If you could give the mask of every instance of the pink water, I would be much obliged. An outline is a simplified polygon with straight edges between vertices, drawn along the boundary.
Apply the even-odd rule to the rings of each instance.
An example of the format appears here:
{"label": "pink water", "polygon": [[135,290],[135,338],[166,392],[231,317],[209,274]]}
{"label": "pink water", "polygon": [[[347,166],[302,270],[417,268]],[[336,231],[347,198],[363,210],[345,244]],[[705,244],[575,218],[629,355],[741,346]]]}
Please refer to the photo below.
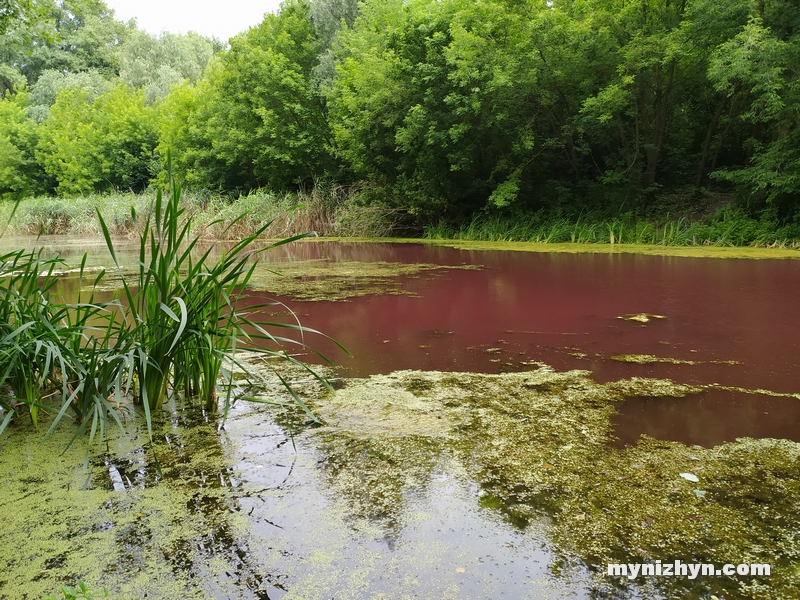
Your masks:
{"label": "pink water", "polygon": [[[531,368],[529,361],[541,361],[559,370],[586,369],[600,382],[635,376],[668,378],[681,383],[712,384],[785,393],[800,393],[800,261],[690,258],[619,254],[581,254],[459,250],[412,244],[303,244],[297,259],[327,256],[330,261],[347,260],[480,265],[480,270],[445,269],[402,279],[403,288],[412,295],[370,295],[343,302],[285,302],[297,312],[303,324],[324,331],[349,349],[351,358],[323,340],[313,341],[314,346],[328,354],[347,376],[361,376],[403,369],[498,372]],[[639,399],[622,403],[617,432],[623,442],[634,442],[640,433],[708,445],[742,436],[799,438],[800,400],[731,391],[712,390],[683,400]],[[630,364],[611,360],[612,356],[630,354],[693,361],[697,364]],[[617,318],[632,313],[649,313],[666,317],[642,323]],[[738,364],[715,364],[711,361],[734,361]]]}

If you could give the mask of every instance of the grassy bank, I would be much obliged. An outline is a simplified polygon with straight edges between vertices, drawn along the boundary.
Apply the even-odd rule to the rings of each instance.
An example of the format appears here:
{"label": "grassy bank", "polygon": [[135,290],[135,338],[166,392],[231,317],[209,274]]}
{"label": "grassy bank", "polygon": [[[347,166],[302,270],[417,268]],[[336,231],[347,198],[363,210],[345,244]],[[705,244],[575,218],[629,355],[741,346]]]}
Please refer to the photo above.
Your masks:
{"label": "grassy bank", "polygon": [[667,214],[662,218],[640,218],[631,213],[624,213],[612,218],[602,216],[556,217],[542,212],[514,217],[481,215],[475,217],[468,224],[457,226],[442,223],[426,228],[425,238],[475,241],[597,244],[630,244],[676,246],[690,246],[694,245],[721,246],[800,247],[800,223],[783,224],[768,211],[754,217],[742,209],[727,206],[705,216],[694,218],[687,217],[671,218]]}
{"label": "grassy bank", "polygon": [[[385,237],[395,233],[402,211],[367,205],[362,200],[362,190],[354,187],[332,186],[318,186],[308,191],[293,193],[273,193],[266,190],[259,190],[236,199],[204,192],[183,192],[184,217],[192,219],[194,230],[204,237],[216,239],[240,239],[248,236],[272,222],[265,235],[275,239],[313,231],[322,236],[367,237]],[[16,208],[12,201],[0,203],[0,223],[8,225],[7,233],[13,235],[64,234],[86,236],[100,236],[103,232],[96,215],[99,209],[113,235],[133,237],[142,228],[156,197],[155,190],[139,194],[122,193],[65,198],[39,197],[22,200]],[[243,212],[247,215],[230,226]],[[137,219],[132,218],[131,207],[135,209]]]}
{"label": "grassy bank", "polygon": [[[413,219],[407,210],[370,204],[367,199],[369,191],[356,187],[318,185],[308,191],[277,193],[259,190],[235,199],[206,192],[184,193],[185,216],[192,219],[194,229],[200,236],[211,239],[242,239],[272,223],[265,233],[268,238],[279,238],[315,231],[319,236],[349,238],[381,238],[422,234],[425,239],[497,242],[533,242],[551,244],[626,244],[672,246],[718,246],[800,248],[800,215],[790,222],[781,221],[772,210],[751,212],[731,204],[702,214],[673,215],[656,211],[646,216],[624,211],[612,217],[605,214],[586,214],[578,216],[562,216],[542,211],[511,215],[479,214],[463,225],[442,222],[424,227],[409,226]],[[21,201],[11,219],[14,203],[0,203],[0,222],[9,224],[7,233],[18,235],[63,234],[98,237],[103,233],[96,215],[99,209],[113,235],[134,237],[141,230],[155,200],[155,192],[148,191],[140,194],[125,193],[67,198],[40,197]],[[137,219],[132,218],[131,207],[135,208]],[[246,216],[230,226],[244,212]]]}

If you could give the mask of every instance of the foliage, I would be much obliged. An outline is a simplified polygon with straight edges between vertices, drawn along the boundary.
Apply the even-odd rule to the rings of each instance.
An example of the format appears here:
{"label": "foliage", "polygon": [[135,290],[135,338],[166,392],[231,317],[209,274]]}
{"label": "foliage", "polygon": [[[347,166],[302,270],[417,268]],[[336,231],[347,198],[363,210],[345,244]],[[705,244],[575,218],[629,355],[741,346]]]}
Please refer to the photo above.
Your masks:
{"label": "foliage", "polygon": [[[107,589],[103,588],[102,592],[90,589],[85,583],[78,579],[76,583],[75,587],[67,586],[62,586],[61,593],[63,596],[63,600],[95,600],[101,598],[111,598]],[[46,594],[38,600],[62,600],[61,596],[50,594]]]}
{"label": "foliage", "polygon": [[[24,195],[53,189],[62,194],[146,186],[168,147],[173,149],[175,168],[190,188],[212,190],[235,197],[263,187],[278,196],[323,181],[370,190],[369,200],[381,210],[406,211],[421,227],[438,221],[465,224],[477,214],[598,213],[622,205],[638,212],[659,204],[659,199],[692,186],[699,207],[706,192],[734,193],[755,214],[774,207],[777,227],[789,226],[800,211],[800,69],[800,14],[793,0],[685,0],[629,0],[519,0],[389,0],[286,0],[276,14],[232,40],[228,50],[195,34],[150,36],[116,20],[102,0],[32,0],[29,20],[13,24],[0,42],[0,87],[11,94],[30,88],[28,116],[43,126],[37,129],[15,117],[13,128],[37,132],[37,163],[6,157],[6,194]],[[124,102],[118,75],[129,92]],[[10,145],[1,154],[12,157]]]}
{"label": "foliage", "polygon": [[182,35],[163,33],[159,38],[140,31],[133,31],[119,48],[119,69],[120,79],[132,89],[144,88],[146,103],[152,104],[168,95],[172,87],[179,85],[188,80],[191,84],[195,84],[201,77],[208,62],[213,54],[221,49],[219,44],[193,32]]}
{"label": "foliage", "polygon": [[[102,440],[110,422],[122,427],[130,396],[142,401],[147,425],[152,437],[152,412],[162,406],[169,388],[201,399],[206,411],[217,411],[217,384],[222,373],[226,381],[225,415],[232,402],[233,368],[253,383],[260,377],[237,356],[239,342],[260,343],[252,351],[297,365],[326,382],[283,350],[284,344],[306,345],[270,332],[278,327],[301,333],[319,333],[298,324],[266,323],[255,317],[264,305],[241,306],[260,252],[304,236],[289,237],[265,248],[248,249],[269,224],[218,253],[214,243],[201,250],[199,236],[191,233],[191,220],[182,220],[181,189],[170,179],[170,194],[165,203],[159,190],[141,231],[137,279],[131,283],[122,275],[124,301],[96,302],[94,292],[107,273],[101,269],[85,293],[86,255],[76,273],[78,301],[68,304],[57,300],[56,286],[65,274],[63,260],[21,250],[0,257],[0,404],[3,414],[0,433],[25,409],[38,429],[41,409],[55,411],[47,435],[57,427],[67,412],[73,412],[78,425],[72,441],[88,433],[89,447],[96,439]],[[117,262],[110,230],[102,215],[97,214],[111,257]],[[310,416],[314,417],[286,382],[287,390]]]}
{"label": "foliage", "polygon": [[[788,202],[794,210],[800,209],[800,120],[797,109],[800,100],[800,71],[797,66],[800,55],[800,18],[795,15],[787,21],[774,23],[776,31],[766,26],[762,18],[752,16],[740,32],[717,48],[710,65],[708,75],[718,92],[732,100],[741,98],[742,108],[738,118],[741,122],[754,125],[749,137],[744,143],[751,155],[748,164],[740,168],[730,168],[712,173],[716,178],[730,181],[768,201],[779,204]],[[776,16],[789,16],[781,11]],[[780,36],[788,30],[789,36]]]}
{"label": "foliage", "polygon": [[125,235],[134,232],[139,224],[131,219],[131,207],[135,205],[137,214],[146,214],[146,209],[153,203],[154,193],[144,193],[139,195],[125,194],[92,195],[68,198],[38,197],[24,199],[13,203],[7,202],[0,205],[0,222],[10,221],[7,232],[22,235],[38,235],[65,234],[83,236],[101,236],[102,232],[97,216],[98,210],[102,213],[111,231],[116,235]]}
{"label": "foliage", "polygon": [[[174,143],[179,174],[186,176],[187,181],[213,188],[247,190],[261,186],[280,188],[311,181],[329,165],[328,151],[329,137],[323,100],[312,89],[310,81],[317,54],[317,44],[312,26],[308,18],[309,6],[305,0],[291,0],[284,3],[278,15],[268,14],[260,25],[231,40],[231,48],[210,65],[205,80],[194,94],[179,89],[179,99],[167,103],[169,110],[188,117],[185,125],[169,126],[161,147]],[[181,148],[190,148],[184,157],[180,152]]]}
{"label": "foliage", "polygon": [[31,4],[30,0],[3,0],[0,3],[0,33],[5,34],[11,23],[18,20],[24,20],[31,8]]}
{"label": "foliage", "polygon": [[[289,339],[272,335],[265,326],[311,331],[299,325],[255,322],[252,316],[262,305],[249,306],[246,311],[237,306],[256,265],[253,260],[258,252],[293,241],[306,234],[285,239],[260,250],[248,249],[267,227],[269,222],[223,251],[218,259],[212,261],[213,243],[196,258],[192,253],[199,248],[200,237],[191,234],[191,220],[181,220],[184,210],[180,205],[181,188],[172,180],[170,171],[170,195],[165,203],[159,190],[140,235],[139,265],[135,286],[122,278],[127,313],[123,322],[134,324],[128,333],[134,341],[133,364],[140,398],[147,414],[163,405],[170,382],[174,390],[183,389],[188,397],[199,395],[207,410],[217,410],[216,385],[223,366],[227,361],[226,378],[229,382],[225,405],[226,412],[231,403],[231,368],[235,365],[249,373],[248,368],[234,357],[238,341],[258,339],[276,344],[278,348],[262,348],[262,352],[299,364],[281,349],[281,345],[296,343]],[[98,215],[112,259],[117,262],[110,233],[102,215]],[[234,226],[239,219],[234,219],[229,225]]]}
{"label": "foliage", "polygon": [[523,171],[533,159],[534,143],[527,103],[535,75],[518,53],[528,32],[525,21],[501,3],[487,2],[474,3],[417,1],[408,3],[367,3],[353,29],[341,33],[344,57],[331,93],[333,127],[340,155],[361,176],[389,183],[393,195],[422,215],[470,213],[487,202],[502,207],[516,200]]}
{"label": "foliage", "polygon": [[[240,239],[253,233],[270,223],[265,235],[272,239],[313,231],[322,236],[379,237],[398,234],[408,224],[403,211],[369,204],[369,190],[358,186],[343,186],[317,182],[313,187],[295,192],[271,192],[261,189],[237,198],[200,191],[184,194],[185,217],[192,219],[198,233],[205,239]],[[155,190],[149,189],[138,194],[124,193],[94,194],[67,198],[37,197],[23,199],[16,203],[0,203],[0,222],[7,221],[14,212],[13,220],[8,226],[8,232],[19,235],[55,234],[99,237],[103,232],[96,214],[101,213],[113,236],[134,237],[141,228],[155,198]],[[135,207],[136,220],[131,215],[131,206]]]}
{"label": "foliage", "polygon": [[76,88],[65,88],[60,91],[47,119],[43,124],[37,154],[46,172],[57,181],[57,191],[61,194],[76,194],[107,189],[134,189],[146,186],[155,168],[154,151],[157,140],[157,124],[154,109],[145,104],[143,90],[133,91],[123,84],[119,85],[90,102],[88,91]]}
{"label": "foliage", "polygon": [[2,62],[18,69],[27,79],[29,85],[33,85],[47,69],[65,73],[76,73],[93,70],[108,78],[115,77],[118,67],[118,47],[133,28],[133,24],[125,24],[113,18],[113,11],[101,0],[32,0],[31,19],[18,20],[0,40],[0,55]]}
{"label": "foliage", "polygon": [[[0,302],[0,380],[5,388],[0,398],[5,414],[0,433],[6,428],[21,407],[28,410],[34,427],[38,427],[40,410],[48,408],[44,402],[45,397],[60,395],[61,407],[51,424],[50,432],[58,425],[67,411],[73,411],[79,426],[74,437],[89,430],[90,444],[97,434],[103,438],[107,418],[112,418],[121,426],[118,410],[126,358],[128,338],[122,331],[112,341],[110,324],[93,344],[85,345],[84,341],[96,327],[89,324],[111,305],[94,303],[93,293],[86,301],[79,294],[76,304],[50,302],[64,262],[57,258],[44,258],[41,251],[36,253],[19,251],[0,257],[0,287],[2,291]],[[83,263],[77,275],[81,281],[84,275]],[[112,393],[117,397],[116,405],[109,400]]]}
{"label": "foliage", "polygon": [[42,191],[41,172],[35,159],[35,149],[38,142],[38,132],[35,125],[27,116],[25,112],[28,96],[24,91],[0,100],[0,197],[5,196],[18,197],[32,195]]}
{"label": "foliage", "polygon": [[37,123],[45,120],[48,116],[50,107],[55,104],[60,90],[68,88],[76,88],[85,92],[87,101],[92,102],[113,87],[102,75],[95,71],[84,71],[77,73],[69,73],[53,70],[46,70],[31,87],[29,100],[28,115]]}

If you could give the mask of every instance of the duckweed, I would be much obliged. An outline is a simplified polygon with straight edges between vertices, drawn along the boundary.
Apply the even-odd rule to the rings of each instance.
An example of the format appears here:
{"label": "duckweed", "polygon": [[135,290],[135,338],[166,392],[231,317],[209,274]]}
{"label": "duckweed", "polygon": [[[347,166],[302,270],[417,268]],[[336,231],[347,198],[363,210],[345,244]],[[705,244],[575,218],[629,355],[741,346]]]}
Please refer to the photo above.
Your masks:
{"label": "duckweed", "polygon": [[[303,558],[286,573],[311,584],[303,568],[333,569],[317,581],[313,598],[331,591],[318,584],[338,580],[336,540],[349,540],[349,529],[382,539],[396,539],[405,528],[430,517],[409,510],[413,498],[425,493],[439,465],[454,463],[478,488],[472,501],[480,510],[494,512],[524,535],[544,531],[554,558],[552,570],[587,571],[593,579],[591,586],[599,595],[659,597],[790,597],[800,586],[800,542],[795,514],[800,485],[800,444],[784,440],[743,439],[708,449],[643,437],[635,447],[615,448],[611,419],[617,403],[632,396],[687,397],[706,389],[661,379],[633,378],[599,384],[585,371],[556,372],[541,363],[535,371],[499,374],[406,371],[342,381],[333,392],[322,387],[307,373],[283,371],[325,425],[313,427],[297,408],[246,408],[261,419],[263,431],[235,426],[237,444],[252,448],[250,461],[260,461],[262,438],[284,430],[298,446],[305,475],[296,481],[288,474],[267,487],[255,483],[258,464],[235,463],[228,434],[173,407],[155,436],[161,475],[141,447],[141,437],[110,439],[111,450],[94,457],[87,486],[76,447],[54,462],[50,450],[29,435],[6,438],[1,478],[0,518],[5,522],[2,557],[7,566],[0,583],[24,582],[33,597],[79,577],[92,585],[107,585],[116,596],[204,597],[282,585],[290,597],[307,597],[281,574],[270,575],[270,560],[290,561],[285,541],[254,548],[252,512],[257,509],[267,530],[258,540],[289,524],[271,521],[271,509],[306,501],[300,481],[309,481],[310,473],[324,482],[329,510],[344,527],[319,536],[326,550]],[[605,575],[606,563],[660,561],[772,564],[772,577],[615,581]],[[370,547],[364,560],[371,566],[345,585],[356,596],[363,592],[383,559]],[[696,475],[697,483],[681,476],[681,472]]]}
{"label": "duckweed", "polygon": [[355,297],[378,294],[392,294],[403,295],[410,294],[397,279],[402,276],[408,277],[435,276],[437,272],[455,269],[475,270],[481,268],[473,265],[446,266],[422,263],[340,261],[318,259],[299,262],[288,262],[275,265],[275,272],[263,268],[255,272],[250,284],[253,289],[268,291],[271,295],[288,296],[299,301],[342,301]]}

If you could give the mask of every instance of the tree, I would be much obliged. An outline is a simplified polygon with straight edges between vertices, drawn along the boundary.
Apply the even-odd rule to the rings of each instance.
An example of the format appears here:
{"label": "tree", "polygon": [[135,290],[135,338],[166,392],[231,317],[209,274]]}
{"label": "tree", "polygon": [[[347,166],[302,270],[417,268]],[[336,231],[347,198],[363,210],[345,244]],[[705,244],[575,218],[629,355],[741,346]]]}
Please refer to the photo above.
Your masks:
{"label": "tree", "polygon": [[[746,164],[716,171],[711,177],[732,182],[757,199],[777,204],[785,212],[792,213],[800,207],[800,83],[800,16],[789,10],[788,2],[772,2],[759,13],[751,14],[748,21],[737,34],[717,47],[708,69],[708,76],[716,91],[731,104],[736,103],[742,107],[736,117],[740,125],[747,126],[747,136],[743,143],[748,152]],[[766,25],[764,18],[772,20],[774,28]]]}
{"label": "tree", "polygon": [[337,78],[329,93],[332,125],[339,154],[358,176],[381,182],[398,203],[427,218],[461,218],[483,208],[501,209],[529,196],[547,169],[547,155],[563,150],[569,107],[579,104],[574,100],[565,103],[563,96],[568,82],[560,81],[548,60],[558,54],[541,44],[543,21],[550,18],[548,7],[527,8],[500,1],[414,0],[407,2],[365,2],[353,27],[341,32],[342,55]]}
{"label": "tree", "polygon": [[[193,105],[186,127],[165,125],[174,134],[183,131],[193,139],[192,145],[177,140],[178,146],[193,147],[187,156],[177,157],[178,164],[185,165],[187,179],[209,186],[243,190],[261,186],[283,188],[311,181],[330,167],[330,139],[324,99],[314,90],[311,81],[313,69],[316,63],[318,48],[313,26],[309,19],[309,3],[304,0],[290,0],[283,3],[278,14],[268,14],[262,23],[230,41],[231,48],[211,64],[200,86],[204,93],[193,98],[185,91],[180,92],[182,99]],[[182,102],[172,103],[167,103],[174,109]]]}
{"label": "tree", "polygon": [[158,37],[139,31],[133,31],[121,45],[119,51],[119,72],[121,80],[132,88],[145,88],[145,100],[151,104],[166,97],[172,87],[187,81],[194,85],[200,79],[212,55],[222,49],[220,43],[192,32],[182,35],[165,33]]}
{"label": "tree", "polygon": [[117,55],[119,46],[134,28],[133,23],[124,24],[114,19],[112,10],[101,0],[31,0],[33,18],[15,21],[0,40],[0,57],[4,63],[16,69],[26,77],[29,86],[33,85],[45,70],[54,70],[64,73],[74,73],[93,70],[110,79],[118,75]]}
{"label": "tree", "polygon": [[38,139],[37,125],[27,117],[25,109],[28,101],[27,92],[21,91],[0,100],[0,196],[19,197],[43,192],[45,187],[41,172],[35,158],[35,150]]}
{"label": "tree", "polygon": [[57,193],[64,195],[76,194],[113,189],[140,189],[146,186],[158,167],[154,152],[157,141],[157,117],[154,109],[145,104],[143,90],[133,91],[122,83],[91,102],[87,91],[79,88],[65,88],[60,91],[47,119],[42,125],[41,134],[37,150],[37,156],[45,171],[57,181]]}
{"label": "tree", "polygon": [[33,11],[33,4],[32,0],[0,0],[0,34],[5,35],[12,24],[29,20]]}
{"label": "tree", "polygon": [[65,73],[53,70],[46,70],[30,88],[28,113],[35,122],[42,122],[47,118],[51,106],[55,103],[59,92],[66,88],[79,88],[86,92],[86,98],[88,102],[92,102],[98,97],[113,87],[111,83],[95,71],[72,73]]}

